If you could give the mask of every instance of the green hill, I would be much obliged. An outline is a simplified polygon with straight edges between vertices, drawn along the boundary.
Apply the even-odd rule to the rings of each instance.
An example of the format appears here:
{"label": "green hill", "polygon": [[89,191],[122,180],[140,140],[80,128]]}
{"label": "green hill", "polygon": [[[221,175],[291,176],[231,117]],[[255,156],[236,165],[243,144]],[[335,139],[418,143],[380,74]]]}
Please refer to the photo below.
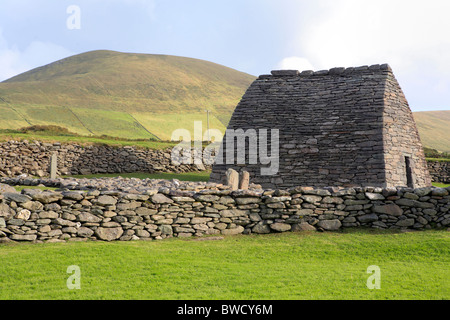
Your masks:
{"label": "green hill", "polygon": [[[207,124],[206,110],[210,110],[210,127],[224,132],[234,109],[250,84],[254,81],[255,77],[208,61],[174,56],[126,53],[102,50],[89,52],[73,56],[26,72],[0,83],[0,129],[15,129],[37,125],[54,125],[66,128],[73,132],[81,135],[108,136],[132,139],[149,139],[170,140],[173,131],[180,128],[188,129],[193,132],[194,121],[202,121],[204,131]],[[446,152],[450,152],[450,111],[414,112],[420,136],[424,146]]]}
{"label": "green hill", "polygon": [[15,129],[32,125],[57,125],[83,135],[107,135],[133,139],[154,138],[170,141],[172,130],[183,128],[193,131],[193,121],[202,121],[205,129],[207,124],[206,110],[210,110],[210,128],[218,129],[224,132],[232,111],[255,77],[214,63],[196,59],[164,55],[137,54],[108,51],[93,51],[74,56],[31,70],[0,83],[0,129]]}
{"label": "green hill", "polygon": [[442,152],[450,152],[450,110],[446,110],[442,111],[415,112],[414,116],[421,139],[423,145],[430,148],[435,149]]}

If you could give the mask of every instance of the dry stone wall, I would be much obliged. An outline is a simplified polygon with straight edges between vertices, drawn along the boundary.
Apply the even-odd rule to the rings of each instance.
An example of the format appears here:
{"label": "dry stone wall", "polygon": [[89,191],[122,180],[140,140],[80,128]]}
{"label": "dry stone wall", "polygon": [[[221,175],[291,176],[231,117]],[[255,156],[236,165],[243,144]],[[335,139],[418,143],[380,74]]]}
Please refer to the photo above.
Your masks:
{"label": "dry stone wall", "polygon": [[76,144],[46,143],[37,141],[11,141],[0,143],[0,177],[10,177],[25,174],[42,177],[49,176],[50,161],[52,153],[56,153],[58,161],[58,174],[63,175],[80,175],[104,173],[163,172],[187,172],[205,170],[203,166],[185,164],[173,165],[171,159],[171,148],[163,150],[140,149],[130,146],[118,147],[102,145],[83,146]]}
{"label": "dry stone wall", "polygon": [[[431,179],[417,127],[406,98],[392,72],[387,72],[385,82],[384,105],[382,117],[383,123],[383,145],[386,179],[390,186],[427,186],[431,184]],[[410,172],[410,182],[408,182],[408,169]],[[409,168],[404,159],[408,158]]]}
{"label": "dry stone wall", "polygon": [[445,184],[450,184],[450,162],[432,161],[428,161],[427,163],[433,182],[437,182]]}
{"label": "dry stone wall", "polygon": [[[75,144],[48,143],[37,141],[11,141],[0,143],[0,177],[12,177],[24,174],[42,177],[48,177],[50,173],[49,169],[52,152],[57,152],[58,162],[58,173],[62,175],[109,173],[158,172],[182,172],[201,171],[212,167],[208,165],[201,166],[193,165],[174,165],[171,161],[171,149],[161,150],[154,150],[138,149],[134,147],[89,146],[85,147]],[[450,167],[449,162],[428,161],[428,167],[433,182],[450,183]],[[192,157],[198,151],[193,150]]]}
{"label": "dry stone wall", "polygon": [[26,189],[20,193],[6,192],[0,195],[0,242],[21,241],[80,241],[91,240],[114,241],[142,240],[213,235],[262,234],[293,231],[333,231],[351,227],[365,227],[387,229],[413,229],[418,230],[449,227],[450,223],[450,188],[422,188],[418,189],[398,188],[323,188],[299,187],[286,190],[265,190],[259,189],[231,191],[227,187],[219,185],[215,188],[192,191],[163,188],[139,193],[124,193],[117,191],[81,190],[65,190],[54,192]]}

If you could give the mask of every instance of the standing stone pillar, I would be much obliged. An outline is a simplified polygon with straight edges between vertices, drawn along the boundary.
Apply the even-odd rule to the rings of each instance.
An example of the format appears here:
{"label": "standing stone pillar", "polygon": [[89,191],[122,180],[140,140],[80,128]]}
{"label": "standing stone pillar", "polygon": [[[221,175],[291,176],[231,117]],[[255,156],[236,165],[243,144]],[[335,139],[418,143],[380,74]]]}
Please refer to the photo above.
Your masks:
{"label": "standing stone pillar", "polygon": [[250,176],[249,172],[243,170],[239,188],[239,189],[246,190],[248,190],[249,186]]}
{"label": "standing stone pillar", "polygon": [[57,175],[57,153],[55,152],[53,152],[51,156],[50,173],[50,179],[56,179]]}
{"label": "standing stone pillar", "polygon": [[239,173],[233,169],[229,168],[226,173],[226,177],[227,185],[231,187],[233,191],[234,190],[238,190],[239,186]]}

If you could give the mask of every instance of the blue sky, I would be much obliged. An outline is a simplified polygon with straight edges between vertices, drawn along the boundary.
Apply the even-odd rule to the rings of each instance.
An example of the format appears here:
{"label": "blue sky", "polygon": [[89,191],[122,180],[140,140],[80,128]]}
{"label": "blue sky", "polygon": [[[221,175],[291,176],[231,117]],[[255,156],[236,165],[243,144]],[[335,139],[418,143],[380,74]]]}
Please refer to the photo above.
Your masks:
{"label": "blue sky", "polygon": [[[274,69],[320,70],[335,67],[359,66],[380,63],[390,63],[402,87],[413,111],[450,110],[450,18],[450,1],[445,0],[271,0],[56,0],[0,0],[0,82],[17,74],[71,55],[93,50],[104,49],[129,52],[167,54],[197,58],[215,62],[254,75],[265,74]],[[80,9],[80,29],[69,29],[66,24],[71,15],[66,9],[73,4]]]}

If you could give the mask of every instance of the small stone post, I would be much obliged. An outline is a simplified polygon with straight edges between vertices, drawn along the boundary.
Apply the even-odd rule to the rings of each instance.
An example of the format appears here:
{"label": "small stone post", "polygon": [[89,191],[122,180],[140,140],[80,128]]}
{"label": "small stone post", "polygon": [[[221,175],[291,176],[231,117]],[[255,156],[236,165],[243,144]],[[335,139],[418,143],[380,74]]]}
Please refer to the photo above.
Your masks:
{"label": "small stone post", "polygon": [[239,186],[239,173],[236,171],[230,168],[231,169],[228,169],[226,173],[226,177],[227,185],[231,187],[233,191],[234,190],[238,190]]}
{"label": "small stone post", "polygon": [[243,170],[239,188],[239,189],[246,190],[248,190],[250,181],[250,176],[249,172]]}
{"label": "small stone post", "polygon": [[56,179],[57,175],[57,155],[54,151],[51,156],[50,174],[50,179]]}

